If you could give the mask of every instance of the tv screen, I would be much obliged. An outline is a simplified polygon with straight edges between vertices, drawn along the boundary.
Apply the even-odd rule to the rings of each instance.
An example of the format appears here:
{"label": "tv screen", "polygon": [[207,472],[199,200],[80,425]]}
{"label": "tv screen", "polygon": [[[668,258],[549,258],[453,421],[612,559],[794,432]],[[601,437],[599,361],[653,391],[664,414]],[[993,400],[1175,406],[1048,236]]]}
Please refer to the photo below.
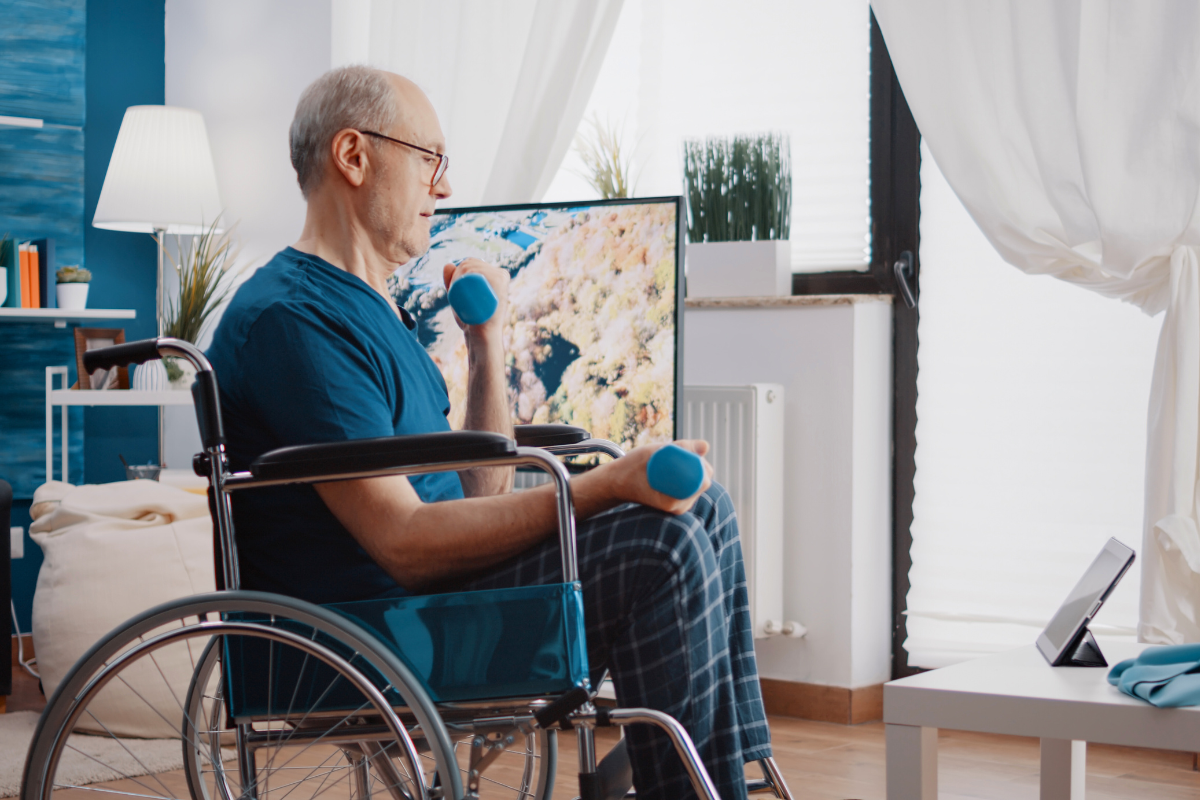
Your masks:
{"label": "tv screen", "polygon": [[461,428],[465,411],[467,364],[465,340],[449,306],[443,279],[443,266],[472,256],[507,270],[511,276],[505,340],[509,400],[514,424],[559,423],[578,425],[625,448],[674,439],[681,371],[683,274],[681,197],[448,209],[437,212],[432,223],[429,252],[399,269],[391,279],[391,294],[416,320],[418,338],[440,368],[449,389],[452,428]]}

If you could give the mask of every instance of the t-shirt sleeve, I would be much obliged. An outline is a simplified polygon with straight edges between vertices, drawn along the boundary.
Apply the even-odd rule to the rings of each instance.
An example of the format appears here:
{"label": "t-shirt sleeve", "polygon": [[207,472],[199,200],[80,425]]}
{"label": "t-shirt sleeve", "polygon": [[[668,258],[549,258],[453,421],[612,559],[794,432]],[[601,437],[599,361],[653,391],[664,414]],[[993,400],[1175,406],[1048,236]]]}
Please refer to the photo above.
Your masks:
{"label": "t-shirt sleeve", "polygon": [[241,384],[245,400],[276,440],[286,445],[341,441],[394,435],[395,398],[389,400],[378,360],[374,359],[367,344],[359,341],[337,318],[317,309],[289,304],[276,304],[265,309],[255,323],[238,358],[243,372]]}

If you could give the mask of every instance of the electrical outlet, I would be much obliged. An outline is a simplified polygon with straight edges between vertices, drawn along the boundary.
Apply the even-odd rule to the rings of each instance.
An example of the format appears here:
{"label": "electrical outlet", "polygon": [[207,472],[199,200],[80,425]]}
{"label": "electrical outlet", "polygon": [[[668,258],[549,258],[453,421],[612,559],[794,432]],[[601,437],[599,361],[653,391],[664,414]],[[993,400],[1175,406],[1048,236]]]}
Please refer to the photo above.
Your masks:
{"label": "electrical outlet", "polygon": [[24,529],[21,527],[10,527],[10,551],[12,559],[21,559],[24,555]]}

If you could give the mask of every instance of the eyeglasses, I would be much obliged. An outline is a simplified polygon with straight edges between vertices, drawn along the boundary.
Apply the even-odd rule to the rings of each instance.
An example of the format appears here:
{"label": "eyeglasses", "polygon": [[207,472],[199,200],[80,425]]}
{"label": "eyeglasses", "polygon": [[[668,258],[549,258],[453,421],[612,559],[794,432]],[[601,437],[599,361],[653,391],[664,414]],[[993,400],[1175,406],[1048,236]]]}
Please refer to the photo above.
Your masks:
{"label": "eyeglasses", "polygon": [[360,133],[379,138],[425,153],[438,159],[438,163],[430,182],[431,189],[437,185],[444,175],[448,167],[449,160],[447,155],[434,152],[425,148],[384,135],[373,131],[361,130]]}

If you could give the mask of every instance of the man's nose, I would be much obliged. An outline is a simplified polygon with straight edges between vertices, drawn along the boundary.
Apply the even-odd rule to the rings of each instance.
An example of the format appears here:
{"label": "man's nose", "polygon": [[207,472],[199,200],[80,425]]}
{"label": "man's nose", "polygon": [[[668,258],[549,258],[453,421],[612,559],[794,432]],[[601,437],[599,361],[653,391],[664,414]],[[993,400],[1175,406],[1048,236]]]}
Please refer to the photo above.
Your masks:
{"label": "man's nose", "polygon": [[449,181],[448,176],[444,174],[438,182],[433,187],[431,191],[435,198],[439,199],[446,199],[452,195],[452,188]]}

